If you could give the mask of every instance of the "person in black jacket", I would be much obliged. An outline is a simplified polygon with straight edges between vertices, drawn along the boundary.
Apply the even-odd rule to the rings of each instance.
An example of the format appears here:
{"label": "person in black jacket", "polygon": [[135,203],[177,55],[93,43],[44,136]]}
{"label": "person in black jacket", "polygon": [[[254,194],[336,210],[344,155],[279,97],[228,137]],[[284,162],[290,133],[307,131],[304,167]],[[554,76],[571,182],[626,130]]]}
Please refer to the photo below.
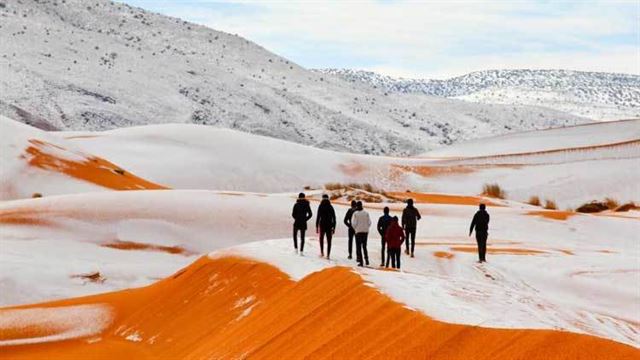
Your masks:
{"label": "person in black jacket", "polygon": [[336,218],[335,211],[330,202],[328,195],[324,194],[317,211],[316,224],[316,233],[319,233],[319,237],[321,254],[324,258],[324,240],[325,234],[327,239],[327,259],[330,258],[332,235],[334,234],[336,225]]}
{"label": "person in black jacket", "polygon": [[489,213],[485,210],[486,208],[485,204],[479,204],[479,210],[475,214],[471,223],[470,228],[469,235],[470,237],[475,227],[477,245],[478,247],[479,262],[486,262],[486,246],[488,235],[488,226],[490,219]]}
{"label": "person in black jacket", "polygon": [[346,213],[344,219],[344,223],[348,228],[348,259],[352,259],[353,242],[355,236],[355,232],[352,226],[351,222],[353,214],[356,210],[357,201],[352,200],[350,209]]}
{"label": "person in black jacket", "polygon": [[414,257],[415,242],[415,238],[417,226],[417,221],[421,219],[421,216],[417,208],[414,207],[413,203],[413,199],[407,199],[407,205],[402,214],[402,227],[405,231],[405,239],[406,249],[405,253],[409,256]]}
{"label": "person in black jacket", "polygon": [[307,226],[307,221],[312,218],[312,212],[309,203],[305,198],[305,193],[300,193],[296,202],[293,207],[292,214],[293,219],[294,217],[293,232],[294,249],[298,251],[297,240],[297,236],[298,230],[300,233],[300,254],[302,254],[304,249],[305,233]]}
{"label": "person in black jacket", "polygon": [[389,214],[389,208],[384,206],[383,212],[383,216],[380,217],[377,224],[377,229],[381,237],[381,267],[385,266],[385,249],[386,241],[385,237],[386,231],[391,222],[392,218]]}

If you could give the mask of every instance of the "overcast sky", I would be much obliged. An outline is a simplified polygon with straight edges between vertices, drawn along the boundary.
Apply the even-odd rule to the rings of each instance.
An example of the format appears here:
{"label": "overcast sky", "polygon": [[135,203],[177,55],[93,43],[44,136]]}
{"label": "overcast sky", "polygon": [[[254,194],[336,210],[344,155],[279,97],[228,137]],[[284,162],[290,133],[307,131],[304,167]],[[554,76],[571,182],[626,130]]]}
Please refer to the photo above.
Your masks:
{"label": "overcast sky", "polygon": [[455,1],[263,1],[163,0],[124,0],[129,4],[208,26],[214,29],[240,35],[307,68],[350,68],[371,70],[393,76],[424,78],[443,78],[486,69],[522,68],[567,69],[640,74],[640,0],[620,1]]}

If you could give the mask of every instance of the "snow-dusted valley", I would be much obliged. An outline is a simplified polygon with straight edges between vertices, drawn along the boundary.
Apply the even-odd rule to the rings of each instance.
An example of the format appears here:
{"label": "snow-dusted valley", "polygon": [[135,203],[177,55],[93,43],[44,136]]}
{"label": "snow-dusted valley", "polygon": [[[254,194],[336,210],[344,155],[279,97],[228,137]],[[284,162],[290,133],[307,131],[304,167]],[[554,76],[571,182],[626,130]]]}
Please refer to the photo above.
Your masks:
{"label": "snow-dusted valley", "polygon": [[547,108],[516,105],[483,104],[418,94],[385,93],[366,84],[353,83],[340,78],[307,70],[243,38],[122,4],[107,1],[53,0],[4,0],[0,9],[0,114],[46,129],[77,130],[98,130],[145,124],[166,123],[206,124],[289,140],[322,148],[360,153],[397,155],[418,154],[427,150],[459,141],[516,131],[547,128],[589,122],[586,118]]}
{"label": "snow-dusted valley", "polygon": [[432,80],[393,78],[368,71],[345,69],[318,69],[318,73],[335,75],[353,83],[366,83],[388,93],[422,94],[470,101],[478,103],[541,106],[600,121],[634,118],[640,117],[640,75],[556,70],[494,70],[480,71],[444,80]]}

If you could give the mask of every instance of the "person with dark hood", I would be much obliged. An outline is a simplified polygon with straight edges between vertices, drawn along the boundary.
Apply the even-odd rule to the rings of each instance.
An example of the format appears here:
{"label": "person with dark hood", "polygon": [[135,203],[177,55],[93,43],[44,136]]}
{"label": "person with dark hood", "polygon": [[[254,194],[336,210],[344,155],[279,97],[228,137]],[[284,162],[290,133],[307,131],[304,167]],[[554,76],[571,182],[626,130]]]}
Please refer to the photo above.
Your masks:
{"label": "person with dark hood", "polygon": [[403,230],[398,223],[398,217],[394,216],[391,220],[389,225],[386,230],[385,237],[387,244],[387,255],[386,266],[388,269],[390,260],[391,260],[392,268],[400,269],[401,246],[404,241],[405,237]]}
{"label": "person with dark hood", "polygon": [[377,228],[378,231],[381,236],[381,267],[385,266],[385,244],[386,246],[385,236],[386,230],[390,223],[392,218],[389,214],[389,207],[384,207],[383,211],[383,215],[378,219]]}
{"label": "person with dark hood", "polygon": [[406,254],[414,257],[415,242],[415,238],[417,226],[417,221],[421,219],[421,216],[417,208],[414,207],[413,203],[413,199],[407,199],[407,205],[403,211],[402,216],[402,227],[405,232],[406,250]]}
{"label": "person with dark hood", "polygon": [[352,259],[353,239],[354,241],[355,233],[351,223],[353,214],[356,210],[356,206],[357,202],[354,200],[352,200],[350,209],[348,209],[345,215],[344,219],[344,223],[348,229],[348,259]]}
{"label": "person with dark hood", "polygon": [[490,220],[490,216],[486,210],[486,204],[479,204],[479,210],[475,213],[470,226],[469,237],[475,229],[477,245],[478,247],[479,263],[486,262],[486,246],[488,235],[488,225]]}
{"label": "person with dark hood", "polygon": [[296,202],[293,207],[292,214],[293,219],[294,217],[293,232],[293,237],[294,247],[297,253],[298,249],[297,234],[300,233],[300,254],[302,254],[304,249],[305,236],[305,232],[307,228],[307,221],[312,218],[312,212],[309,203],[305,198],[305,193],[300,193]]}
{"label": "person with dark hood", "polygon": [[324,258],[324,238],[326,235],[327,243],[327,259],[330,258],[332,235],[334,234],[336,225],[336,218],[335,211],[330,202],[328,195],[324,194],[317,211],[316,224],[316,232],[319,233],[319,238],[321,254]]}
{"label": "person with dark hood", "polygon": [[369,261],[367,247],[368,234],[371,223],[370,217],[367,211],[364,210],[362,202],[358,200],[356,210],[352,217],[352,225],[354,229],[356,241],[356,251],[358,266],[363,266],[363,259],[364,257],[364,262],[368,267]]}

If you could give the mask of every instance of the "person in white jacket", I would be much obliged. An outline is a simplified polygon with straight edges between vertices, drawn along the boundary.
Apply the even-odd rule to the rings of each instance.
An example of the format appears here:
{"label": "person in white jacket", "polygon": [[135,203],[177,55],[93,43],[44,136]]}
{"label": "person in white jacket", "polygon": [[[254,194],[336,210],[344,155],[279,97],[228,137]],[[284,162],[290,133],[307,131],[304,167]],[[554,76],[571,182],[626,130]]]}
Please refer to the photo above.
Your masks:
{"label": "person in white jacket", "polygon": [[368,234],[371,223],[369,214],[363,209],[363,205],[361,201],[358,201],[356,205],[356,210],[353,214],[351,223],[355,233],[356,243],[356,251],[358,266],[363,266],[363,254],[364,256],[364,262],[368,267],[369,263],[367,247]]}

